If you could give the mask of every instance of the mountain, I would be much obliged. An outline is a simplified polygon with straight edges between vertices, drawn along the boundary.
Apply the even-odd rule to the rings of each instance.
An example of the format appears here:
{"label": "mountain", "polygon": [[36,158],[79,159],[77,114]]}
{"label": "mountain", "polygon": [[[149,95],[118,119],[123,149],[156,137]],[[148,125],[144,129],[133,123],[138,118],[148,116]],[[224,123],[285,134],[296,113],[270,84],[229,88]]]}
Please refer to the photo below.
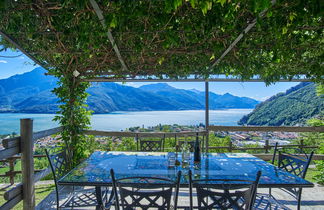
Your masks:
{"label": "mountain", "polygon": [[314,117],[324,112],[324,101],[321,97],[316,95],[315,84],[307,82],[299,84],[296,86],[289,89],[284,93],[280,93],[257,105],[254,111],[243,117],[238,123],[242,125],[253,125],[276,126],[282,126],[284,125],[289,126],[296,125],[305,124],[306,120]]}
{"label": "mountain", "polygon": [[[175,88],[165,83],[158,83],[149,85],[145,85],[138,88],[122,85],[115,83],[94,83],[87,91],[90,95],[87,100],[90,109],[97,113],[106,113],[114,111],[142,111],[165,110],[193,110],[204,109],[205,105],[205,93],[197,90],[185,90]],[[55,113],[58,109],[58,99],[51,91],[56,85],[57,79],[51,76],[44,76],[45,70],[42,68],[37,68],[32,71],[20,75],[16,75],[9,78],[0,80],[0,112],[44,113]],[[210,92],[210,109],[245,108],[254,108],[259,102],[250,98],[234,96],[228,93],[223,95],[220,95]]]}
{"label": "mountain", "polygon": [[[18,111],[27,112],[38,112],[39,105],[44,104],[48,104],[45,106],[52,106],[57,107],[57,99],[50,91],[56,86],[57,80],[55,77],[47,76],[44,75],[46,70],[40,67],[30,72],[13,76],[9,78],[0,80],[0,112],[14,112]],[[41,113],[42,112],[48,112],[43,109],[39,109]],[[51,96],[51,101],[50,99],[46,97]]]}
{"label": "mountain", "polygon": [[[141,86],[140,89],[149,92],[154,93],[163,97],[171,100],[176,105],[184,108],[185,109],[205,109],[205,92],[196,90],[192,90],[177,89],[165,83],[156,83],[158,84],[153,84]],[[253,99],[245,97],[240,97],[232,95],[228,93],[221,95],[211,92],[209,92],[209,105],[210,109],[217,109],[240,108],[254,108],[259,102]]]}

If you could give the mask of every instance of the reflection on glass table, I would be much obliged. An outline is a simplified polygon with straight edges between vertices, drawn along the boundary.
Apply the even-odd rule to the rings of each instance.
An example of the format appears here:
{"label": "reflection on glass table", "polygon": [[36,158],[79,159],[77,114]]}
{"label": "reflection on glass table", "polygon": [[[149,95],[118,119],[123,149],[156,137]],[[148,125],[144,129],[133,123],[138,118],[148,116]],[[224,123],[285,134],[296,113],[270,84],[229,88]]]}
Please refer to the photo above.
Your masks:
{"label": "reflection on glass table", "polygon": [[[202,178],[243,179],[255,179],[255,174],[260,170],[263,172],[260,180],[259,187],[313,187],[313,184],[301,178],[279,169],[271,164],[249,154],[245,153],[214,153],[202,154],[201,161],[199,164],[193,163],[193,160],[190,160],[189,164],[169,165],[169,160],[170,154],[163,152],[108,152],[96,151],[87,159],[59,180],[59,184],[72,185],[97,186],[111,186],[111,181],[109,171],[113,168],[117,177],[138,176],[148,176],[175,179],[178,171],[182,170],[181,186],[187,186],[188,182],[188,170],[192,170],[194,178]],[[181,155],[177,155],[176,160],[182,164]]]}

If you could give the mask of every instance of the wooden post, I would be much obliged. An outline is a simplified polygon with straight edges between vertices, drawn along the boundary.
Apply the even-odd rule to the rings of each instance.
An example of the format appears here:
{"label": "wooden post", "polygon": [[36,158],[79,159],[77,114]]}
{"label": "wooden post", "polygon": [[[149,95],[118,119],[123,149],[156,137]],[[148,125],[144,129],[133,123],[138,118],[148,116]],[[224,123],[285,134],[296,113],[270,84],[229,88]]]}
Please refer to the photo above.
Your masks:
{"label": "wooden post", "polygon": [[23,195],[23,209],[26,210],[30,210],[35,209],[35,200],[34,177],[34,171],[33,148],[33,120],[31,119],[21,119],[20,122],[21,145],[21,149],[22,153],[21,152],[22,173]]}
{"label": "wooden post", "polygon": [[206,135],[206,150],[204,151],[208,152],[209,142],[209,129],[208,131],[209,127],[209,84],[207,80],[205,82],[205,129],[207,134]]}
{"label": "wooden post", "polygon": [[11,158],[9,160],[9,165],[10,179],[10,184],[13,185],[14,184],[14,180],[15,174],[13,173],[14,171],[14,165],[15,159]]}
{"label": "wooden post", "polygon": [[136,148],[138,152],[139,150],[139,145],[138,138],[138,134],[136,133],[135,138],[136,144]]}
{"label": "wooden post", "polygon": [[265,140],[265,153],[269,153],[269,140],[267,140],[269,139]]}
{"label": "wooden post", "polygon": [[304,151],[303,150],[304,146],[304,140],[302,138],[300,141],[300,150]]}
{"label": "wooden post", "polygon": [[231,151],[232,153],[232,149],[233,145],[231,140],[229,143],[229,149],[228,147],[230,153]]}

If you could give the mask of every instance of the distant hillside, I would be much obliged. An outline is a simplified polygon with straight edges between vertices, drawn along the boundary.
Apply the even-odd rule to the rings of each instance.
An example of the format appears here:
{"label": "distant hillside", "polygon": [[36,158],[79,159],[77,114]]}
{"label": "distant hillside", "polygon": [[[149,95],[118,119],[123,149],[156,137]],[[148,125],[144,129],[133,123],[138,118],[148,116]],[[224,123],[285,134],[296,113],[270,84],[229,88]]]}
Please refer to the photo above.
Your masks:
{"label": "distant hillside", "polygon": [[[176,104],[181,107],[181,106],[188,107],[187,109],[205,109],[205,92],[193,89],[189,90],[179,89],[172,87],[165,83],[156,83],[158,84],[153,84],[141,86],[139,89],[144,90],[148,92],[154,93],[164,98],[172,101],[172,103]],[[253,99],[245,97],[240,97],[232,95],[228,93],[221,95],[211,92],[209,92],[209,105],[210,109],[218,109],[241,108],[253,108],[260,102]]]}
{"label": "distant hillside", "polygon": [[[205,93],[197,90],[186,90],[174,88],[165,83],[161,83],[146,85],[136,88],[115,83],[94,83],[87,91],[90,95],[87,101],[90,109],[97,113],[107,113],[115,111],[142,111],[165,110],[193,110],[204,109],[205,105]],[[51,76],[44,76],[45,70],[42,68],[37,68],[30,72],[0,80],[0,112],[44,113],[55,113],[58,109],[58,99],[51,91],[56,85],[57,79]],[[228,93],[223,95],[220,95],[210,92],[210,109],[247,108],[254,108],[259,102],[250,98],[234,96]]]}
{"label": "distant hillside", "polygon": [[57,111],[57,99],[55,95],[50,92],[56,85],[57,79],[53,77],[44,75],[45,69],[39,67],[30,72],[13,76],[9,78],[0,80],[0,112],[30,112],[34,113],[37,112],[52,113],[56,109]]}
{"label": "distant hillside", "polygon": [[276,126],[280,126],[284,125],[288,126],[295,125],[305,124],[306,120],[316,116],[320,113],[324,111],[324,99],[316,95],[315,84],[303,82],[296,86],[289,89],[284,93],[280,93],[257,105],[254,111],[247,115],[242,118],[238,123],[242,125],[253,125]]}

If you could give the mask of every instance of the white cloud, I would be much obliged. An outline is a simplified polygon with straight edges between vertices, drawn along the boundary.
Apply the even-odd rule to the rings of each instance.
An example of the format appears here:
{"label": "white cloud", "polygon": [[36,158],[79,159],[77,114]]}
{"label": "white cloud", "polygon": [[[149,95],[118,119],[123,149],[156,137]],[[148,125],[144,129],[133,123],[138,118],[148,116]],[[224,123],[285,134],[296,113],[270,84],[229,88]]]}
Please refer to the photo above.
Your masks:
{"label": "white cloud", "polygon": [[8,62],[4,60],[0,60],[0,63],[8,63]]}

